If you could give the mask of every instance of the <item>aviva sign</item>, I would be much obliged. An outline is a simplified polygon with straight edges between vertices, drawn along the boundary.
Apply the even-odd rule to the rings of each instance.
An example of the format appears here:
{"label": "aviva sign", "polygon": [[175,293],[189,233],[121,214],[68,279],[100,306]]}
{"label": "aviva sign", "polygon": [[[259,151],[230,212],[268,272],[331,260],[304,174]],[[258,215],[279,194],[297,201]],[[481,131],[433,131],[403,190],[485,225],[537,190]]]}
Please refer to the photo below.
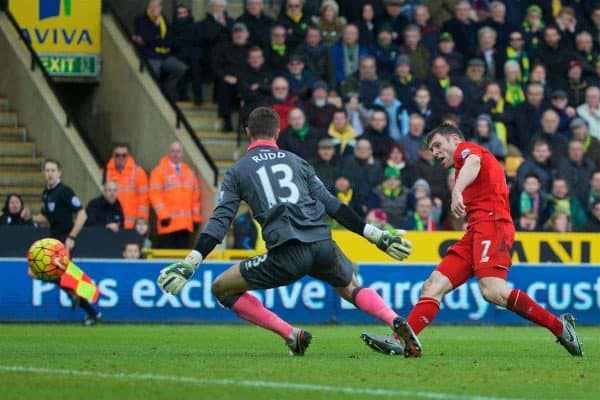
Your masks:
{"label": "aviva sign", "polygon": [[100,48],[101,16],[101,0],[9,0],[9,9],[21,27],[24,35],[39,55],[49,73],[53,75],[64,76],[96,76],[98,72]]}

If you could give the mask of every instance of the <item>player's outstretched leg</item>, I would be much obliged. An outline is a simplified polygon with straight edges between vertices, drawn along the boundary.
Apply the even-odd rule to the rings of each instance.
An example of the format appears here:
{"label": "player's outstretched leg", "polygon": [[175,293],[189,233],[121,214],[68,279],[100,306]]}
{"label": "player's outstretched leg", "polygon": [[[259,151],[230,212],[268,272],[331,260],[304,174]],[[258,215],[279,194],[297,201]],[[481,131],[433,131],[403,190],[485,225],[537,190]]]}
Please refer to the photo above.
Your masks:
{"label": "player's outstretched leg", "polygon": [[263,305],[256,297],[247,292],[250,288],[248,284],[241,275],[239,271],[239,264],[235,264],[216,278],[212,286],[212,292],[219,302],[233,311],[241,318],[253,324],[272,331],[282,337],[290,350],[292,355],[299,356],[303,355],[310,344],[313,336],[308,332],[294,327],[266,308]]}
{"label": "player's outstretched leg", "polygon": [[[375,291],[370,288],[362,287],[358,287],[354,279],[349,285],[343,288],[336,288],[337,292],[345,299],[351,302],[358,308],[368,314],[378,319],[390,327],[405,343],[404,354],[407,357],[419,357],[421,354],[421,346],[420,342],[406,321],[392,310]],[[369,345],[369,342],[364,339],[370,334],[364,334],[360,337]],[[389,354],[391,351],[383,351]]]}
{"label": "player's outstretched leg", "polygon": [[508,308],[507,309],[536,324],[547,328],[557,337],[557,341],[563,345],[572,356],[582,356],[581,344],[575,332],[574,317],[569,314],[563,314],[559,318],[541,306],[525,293],[517,289],[511,289],[506,286],[506,280],[495,277],[484,277],[479,280],[479,284],[483,295],[486,300],[497,305]]}

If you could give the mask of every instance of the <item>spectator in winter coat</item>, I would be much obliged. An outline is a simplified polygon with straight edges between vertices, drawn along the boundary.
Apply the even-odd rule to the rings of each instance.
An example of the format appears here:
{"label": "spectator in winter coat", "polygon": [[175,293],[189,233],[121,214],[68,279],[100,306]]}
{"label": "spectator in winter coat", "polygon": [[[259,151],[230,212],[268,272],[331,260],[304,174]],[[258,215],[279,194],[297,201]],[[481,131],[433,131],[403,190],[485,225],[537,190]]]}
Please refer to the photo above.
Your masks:
{"label": "spectator in winter coat", "polygon": [[504,160],[506,153],[504,146],[500,140],[496,136],[494,131],[493,122],[490,116],[486,114],[481,114],[476,118],[473,129],[474,134],[472,141],[486,148],[499,160]]}
{"label": "spectator in winter coat", "polygon": [[408,115],[407,106],[402,103],[396,98],[394,86],[390,82],[382,85],[379,91],[379,97],[376,98],[374,102],[374,106],[385,110],[388,116],[388,127],[391,139],[398,140],[408,133]]}
{"label": "spectator in winter coat", "polygon": [[358,44],[358,28],[353,24],[349,24],[344,27],[342,35],[342,39],[333,45],[330,50],[331,54],[332,66],[334,78],[336,86],[341,84],[345,79],[355,73],[358,69],[360,59],[368,54],[368,49]]}
{"label": "spectator in winter coat", "polygon": [[265,48],[270,44],[270,30],[276,21],[264,12],[264,4],[263,0],[247,0],[244,13],[237,19],[237,22],[243,22],[248,27],[249,35],[249,42],[254,45]]}
{"label": "spectator in winter coat", "polygon": [[287,129],[280,134],[277,142],[280,148],[291,152],[308,161],[314,158],[316,154],[317,146],[320,136],[314,129],[308,125],[304,112],[299,108],[293,108],[289,114],[289,125]]}
{"label": "spectator in winter coat", "polygon": [[162,0],[149,0],[146,12],[136,15],[134,22],[134,29],[135,33],[133,39],[139,47],[141,52],[148,61],[156,77],[159,78],[167,96],[172,100],[176,100],[176,90],[177,84],[187,69],[186,65],[175,57],[172,53],[173,40],[171,31],[162,13]]}
{"label": "spectator in winter coat", "polygon": [[202,85],[203,81],[202,60],[203,56],[202,51],[202,39],[200,25],[195,22],[188,8],[184,5],[179,5],[176,9],[176,17],[173,21],[172,27],[173,37],[173,52],[176,57],[188,65],[188,73],[179,81],[178,88],[179,93],[178,98],[181,100],[188,100],[187,92],[190,80],[193,94],[193,101],[197,105],[202,103]]}
{"label": "spectator in winter coat", "polygon": [[117,232],[123,228],[124,218],[122,209],[117,196],[117,184],[113,181],[108,181],[104,183],[102,195],[91,200],[86,207],[86,212],[88,217],[85,226],[100,226],[110,230],[113,232]]}
{"label": "spectator in winter coat", "polygon": [[33,226],[33,223],[31,213],[29,209],[25,207],[21,196],[12,192],[11,194],[7,195],[4,207],[2,209],[2,214],[0,217],[0,225],[21,226]]}

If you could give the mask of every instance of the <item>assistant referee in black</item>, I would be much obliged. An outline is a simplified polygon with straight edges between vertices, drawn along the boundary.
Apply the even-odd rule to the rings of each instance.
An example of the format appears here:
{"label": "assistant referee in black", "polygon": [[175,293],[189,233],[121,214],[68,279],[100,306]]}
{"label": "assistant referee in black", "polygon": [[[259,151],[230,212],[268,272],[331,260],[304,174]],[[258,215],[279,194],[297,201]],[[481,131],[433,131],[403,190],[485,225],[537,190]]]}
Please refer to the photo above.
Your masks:
{"label": "assistant referee in black", "polygon": [[87,215],[85,210],[82,206],[81,201],[70,187],[61,182],[61,176],[62,172],[60,163],[52,159],[44,160],[43,170],[46,186],[42,195],[42,203],[41,214],[35,215],[34,220],[39,224],[48,225],[50,230],[50,236],[63,242],[67,246],[70,252],[74,247],[77,237],[84,225],[87,219]]}

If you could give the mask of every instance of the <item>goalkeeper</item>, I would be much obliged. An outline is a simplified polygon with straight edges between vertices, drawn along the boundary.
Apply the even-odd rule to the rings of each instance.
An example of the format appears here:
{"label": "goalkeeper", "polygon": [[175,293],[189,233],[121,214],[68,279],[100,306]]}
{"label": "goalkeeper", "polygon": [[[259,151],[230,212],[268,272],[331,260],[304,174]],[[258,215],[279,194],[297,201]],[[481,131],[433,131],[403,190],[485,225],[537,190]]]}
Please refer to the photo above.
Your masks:
{"label": "goalkeeper", "polygon": [[326,219],[326,213],[350,230],[361,235],[394,258],[402,261],[411,253],[412,245],[403,235],[404,231],[389,233],[364,223],[352,210],[329,193],[308,163],[292,153],[278,149],[276,143],[279,132],[279,116],[269,108],[257,108],[250,114],[245,131],[251,140],[246,155],[226,172],[215,209],[195,247],[183,261],[171,265],[161,271],[157,284],[167,293],[177,294],[191,277],[202,261],[225,236],[241,202],[247,202],[260,225],[268,252],[234,265],[217,277],[212,286],[212,292],[219,302],[245,320],[276,333],[284,339],[292,354],[302,356],[311,342],[312,335],[305,330],[294,327],[263,306],[257,298],[249,294],[248,290],[273,288],[290,284],[307,275],[323,280],[334,287],[339,295],[363,311],[383,322],[405,341],[404,356],[419,356],[421,352],[420,343],[404,319],[396,314],[373,289],[358,286],[352,264],[331,238],[331,230]]}

